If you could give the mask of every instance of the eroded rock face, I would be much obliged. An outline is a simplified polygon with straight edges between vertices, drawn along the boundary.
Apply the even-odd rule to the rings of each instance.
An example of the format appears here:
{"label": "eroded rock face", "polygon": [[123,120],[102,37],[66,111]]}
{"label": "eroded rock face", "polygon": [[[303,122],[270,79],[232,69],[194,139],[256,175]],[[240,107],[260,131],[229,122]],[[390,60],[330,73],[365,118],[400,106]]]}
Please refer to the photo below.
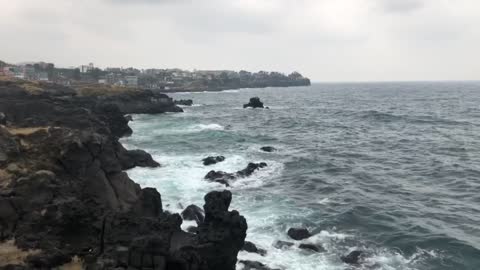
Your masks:
{"label": "eroded rock face", "polygon": [[0,125],[6,125],[6,117],[4,113],[2,112],[0,112]]}
{"label": "eroded rock face", "polygon": [[195,205],[188,205],[185,210],[182,211],[181,215],[184,220],[187,220],[196,221],[197,223],[198,224],[204,221],[204,213],[203,209]]}
{"label": "eroded rock face", "polygon": [[19,153],[19,147],[17,143],[10,132],[4,127],[0,126],[0,164],[5,163],[3,164],[7,164],[8,160],[12,158]]}
{"label": "eroded rock face", "polygon": [[251,97],[249,103],[243,105],[243,108],[251,107],[252,108],[264,108],[264,106],[263,104],[258,97],[253,97],[252,99]]}
{"label": "eroded rock face", "polygon": [[8,125],[0,128],[0,241],[15,238],[15,243],[20,249],[40,251],[24,262],[27,269],[36,268],[51,269],[67,262],[75,255],[80,257],[87,269],[112,269],[120,267],[132,269],[166,269],[233,270],[238,252],[243,245],[247,228],[246,220],[235,211],[228,211],[232,193],[227,191],[207,194],[205,198],[205,220],[199,224],[197,235],[181,231],[182,216],[163,211],[161,197],[157,190],[150,188],[141,189],[123,170],[136,166],[158,166],[148,154],[142,151],[126,151],[118,141],[118,137],[125,135],[127,121],[119,109],[105,108],[101,110],[85,105],[71,96],[65,98],[53,97],[46,94],[31,96],[12,86],[0,92],[0,111],[7,111]]}
{"label": "eroded rock face", "polygon": [[87,97],[83,98],[90,101],[94,99],[98,106],[103,107],[109,105],[116,106],[122,114],[133,114],[137,113],[154,114],[169,112],[182,112],[183,110],[174,103],[173,99],[166,95],[161,93],[157,93],[147,90],[141,91],[129,91],[115,95]]}
{"label": "eroded rock face", "polygon": [[[205,203],[204,207],[205,213],[205,220],[198,228],[198,240],[201,247],[198,252],[205,254],[209,270],[214,270],[235,269],[236,260],[239,250],[243,247],[247,229],[248,226],[244,217],[239,215],[236,210],[228,211],[232,196],[231,191],[214,191],[209,193],[205,197]],[[220,254],[217,252],[222,251]]]}

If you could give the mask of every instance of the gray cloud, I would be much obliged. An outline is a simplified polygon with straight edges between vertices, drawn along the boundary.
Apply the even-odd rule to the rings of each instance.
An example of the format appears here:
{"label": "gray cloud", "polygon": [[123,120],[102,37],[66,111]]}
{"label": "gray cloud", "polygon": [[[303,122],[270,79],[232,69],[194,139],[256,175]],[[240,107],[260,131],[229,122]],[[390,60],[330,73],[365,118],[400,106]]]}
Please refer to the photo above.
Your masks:
{"label": "gray cloud", "polygon": [[191,69],[223,69],[276,70],[284,72],[299,70],[315,80],[342,81],[367,80],[480,79],[480,63],[471,60],[472,55],[476,55],[480,41],[480,3],[472,0],[374,0],[244,0],[240,1],[228,0],[113,0],[91,1],[54,0],[0,0],[0,36],[9,42],[0,43],[1,58],[13,62],[31,60],[53,61],[59,65],[70,66],[93,62],[101,66],[176,67]]}
{"label": "gray cloud", "polygon": [[401,13],[406,13],[414,11],[423,7],[424,3],[424,1],[420,0],[381,0],[383,7],[386,12]]}
{"label": "gray cloud", "polygon": [[173,4],[187,1],[191,1],[189,0],[103,0],[114,4]]}

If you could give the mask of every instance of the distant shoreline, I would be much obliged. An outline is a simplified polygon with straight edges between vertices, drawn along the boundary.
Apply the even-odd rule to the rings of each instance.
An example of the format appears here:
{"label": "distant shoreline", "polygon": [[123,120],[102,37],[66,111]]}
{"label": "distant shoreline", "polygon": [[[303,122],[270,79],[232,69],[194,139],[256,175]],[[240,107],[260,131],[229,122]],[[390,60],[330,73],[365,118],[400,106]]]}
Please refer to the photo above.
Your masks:
{"label": "distant shoreline", "polygon": [[254,89],[259,88],[263,88],[276,87],[280,88],[301,87],[310,87],[312,83],[307,83],[309,84],[289,85],[280,86],[276,85],[260,86],[238,87],[219,88],[199,89],[170,89],[166,90],[162,89],[143,89],[146,90],[150,90],[155,92],[168,93],[181,93],[196,92],[194,93],[201,92],[218,92],[230,90]]}

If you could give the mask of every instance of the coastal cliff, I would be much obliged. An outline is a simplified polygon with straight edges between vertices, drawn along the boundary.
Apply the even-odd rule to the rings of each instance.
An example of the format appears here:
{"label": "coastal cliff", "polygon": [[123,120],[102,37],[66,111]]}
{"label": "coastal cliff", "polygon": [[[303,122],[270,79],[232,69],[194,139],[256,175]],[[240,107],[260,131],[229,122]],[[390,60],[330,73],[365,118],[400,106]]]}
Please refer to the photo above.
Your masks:
{"label": "coastal cliff", "polygon": [[46,269],[75,264],[88,269],[187,269],[222,270],[235,269],[238,252],[243,246],[247,228],[246,220],[236,211],[228,211],[232,196],[229,191],[210,192],[205,197],[205,220],[199,224],[195,234],[181,231],[182,217],[178,214],[174,214],[163,211],[160,192],[152,188],[141,188],[124,171],[136,166],[151,167],[161,166],[147,153],[141,150],[126,150],[117,140],[132,133],[125,114],[134,113],[157,113],[181,111],[168,96],[149,92],[137,92],[119,93],[105,95],[80,93],[69,88],[47,84],[30,87],[18,82],[0,82],[0,267],[15,269]]}

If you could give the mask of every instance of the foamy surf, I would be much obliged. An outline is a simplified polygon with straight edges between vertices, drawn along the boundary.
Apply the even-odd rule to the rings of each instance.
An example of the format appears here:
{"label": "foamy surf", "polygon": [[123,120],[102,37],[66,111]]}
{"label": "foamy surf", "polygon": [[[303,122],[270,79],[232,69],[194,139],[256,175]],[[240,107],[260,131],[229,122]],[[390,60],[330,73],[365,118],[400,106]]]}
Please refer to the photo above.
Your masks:
{"label": "foamy surf", "polygon": [[221,125],[213,123],[214,124],[201,124],[195,125],[189,128],[189,130],[194,131],[212,130],[224,130],[225,128]]}
{"label": "foamy surf", "polygon": [[[265,257],[240,251],[239,259],[259,261],[273,268],[286,269],[398,270],[479,269],[478,218],[474,215],[477,198],[469,195],[478,175],[475,160],[477,125],[465,130],[451,129],[451,124],[440,121],[408,121],[408,134],[400,124],[406,121],[384,121],[383,117],[363,117],[362,112],[366,110],[385,111],[397,116],[410,114],[404,110],[413,110],[417,114],[435,115],[436,103],[414,102],[415,106],[405,101],[413,101],[394,91],[372,88],[365,85],[356,85],[363,92],[340,86],[312,87],[312,89],[251,89],[228,94],[214,93],[189,93],[187,97],[206,106],[186,109],[186,113],[165,115],[135,117],[131,124],[134,134],[125,140],[129,148],[142,148],[153,154],[163,167],[154,169],[135,169],[128,173],[144,185],[158,187],[166,210],[174,212],[182,212],[176,203],[204,205],[203,196],[209,191],[226,189],[222,184],[206,182],[203,178],[209,170],[235,172],[244,168],[250,162],[265,162],[269,165],[251,176],[232,183],[233,198],[231,207],[246,217],[248,224],[247,239],[268,252]],[[438,90],[434,95],[443,95],[445,104],[454,112],[441,118],[459,121],[477,122],[470,113],[457,113],[450,94]],[[306,240],[293,242],[287,235],[288,227],[306,227],[317,234]],[[366,254],[362,265],[348,266],[339,258],[358,248]],[[259,96],[271,110],[246,110],[241,107],[252,96]],[[205,168],[200,160],[211,155],[224,155],[226,161]],[[298,248],[301,243],[320,244],[326,251],[322,253],[313,253]],[[284,250],[274,249],[273,244],[276,240],[291,241],[295,246]],[[419,88],[402,85],[401,89],[410,87],[409,98],[421,94],[433,95]],[[259,150],[264,146],[274,146],[278,151],[269,153]],[[345,103],[345,97],[360,97],[354,101]],[[452,177],[457,178],[465,187],[451,181]],[[191,222],[181,225],[185,230]],[[473,92],[463,92],[471,98]],[[472,102],[471,109],[479,102]],[[449,135],[443,137],[438,131]],[[461,229],[458,223],[466,224]]]}

